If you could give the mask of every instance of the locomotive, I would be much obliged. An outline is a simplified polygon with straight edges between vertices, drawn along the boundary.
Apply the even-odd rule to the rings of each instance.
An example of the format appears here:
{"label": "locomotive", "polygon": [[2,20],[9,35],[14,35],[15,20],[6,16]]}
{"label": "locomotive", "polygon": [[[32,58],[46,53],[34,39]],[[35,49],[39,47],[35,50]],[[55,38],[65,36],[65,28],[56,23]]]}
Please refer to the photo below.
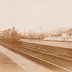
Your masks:
{"label": "locomotive", "polygon": [[18,41],[20,39],[20,35],[15,29],[15,27],[13,27],[11,32],[10,35],[10,39],[14,41]]}
{"label": "locomotive", "polygon": [[1,32],[0,33],[0,39],[5,40],[18,41],[20,39],[20,35],[16,30],[14,26],[12,29],[8,29]]}

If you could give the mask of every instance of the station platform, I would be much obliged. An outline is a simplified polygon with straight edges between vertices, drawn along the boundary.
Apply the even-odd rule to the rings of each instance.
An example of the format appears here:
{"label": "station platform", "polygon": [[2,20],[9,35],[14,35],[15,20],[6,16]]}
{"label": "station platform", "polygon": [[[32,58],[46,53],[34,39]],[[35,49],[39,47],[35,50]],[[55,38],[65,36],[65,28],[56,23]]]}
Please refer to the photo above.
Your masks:
{"label": "station platform", "polygon": [[31,43],[44,45],[53,46],[57,47],[68,48],[72,49],[72,42],[68,42],[56,41],[54,41],[50,40],[52,41],[47,40],[49,41],[41,40],[34,40],[24,39],[20,39],[19,41]]}
{"label": "station platform", "polygon": [[23,69],[14,62],[9,58],[7,56],[0,52],[0,72],[24,72],[24,69]]}
{"label": "station platform", "polygon": [[13,52],[2,46],[0,46],[0,72],[53,72],[53,71],[38,64],[25,58],[22,56]]}

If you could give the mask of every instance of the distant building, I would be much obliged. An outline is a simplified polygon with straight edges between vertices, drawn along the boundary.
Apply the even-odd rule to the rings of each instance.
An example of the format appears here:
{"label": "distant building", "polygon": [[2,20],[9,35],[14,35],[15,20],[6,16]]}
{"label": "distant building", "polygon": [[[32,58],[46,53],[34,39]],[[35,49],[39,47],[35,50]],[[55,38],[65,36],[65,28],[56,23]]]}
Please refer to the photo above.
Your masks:
{"label": "distant building", "polygon": [[72,41],[72,28],[64,31],[60,31],[56,33],[52,33],[48,35],[50,36],[47,37],[43,39],[45,40],[55,40],[68,41]]}

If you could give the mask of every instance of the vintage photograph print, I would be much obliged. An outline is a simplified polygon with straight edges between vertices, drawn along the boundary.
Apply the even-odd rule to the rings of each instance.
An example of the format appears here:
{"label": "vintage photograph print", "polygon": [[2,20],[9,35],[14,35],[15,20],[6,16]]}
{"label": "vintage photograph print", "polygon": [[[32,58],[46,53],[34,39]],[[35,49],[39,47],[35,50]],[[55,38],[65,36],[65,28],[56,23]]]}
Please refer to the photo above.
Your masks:
{"label": "vintage photograph print", "polygon": [[0,72],[72,72],[72,0],[0,0]]}

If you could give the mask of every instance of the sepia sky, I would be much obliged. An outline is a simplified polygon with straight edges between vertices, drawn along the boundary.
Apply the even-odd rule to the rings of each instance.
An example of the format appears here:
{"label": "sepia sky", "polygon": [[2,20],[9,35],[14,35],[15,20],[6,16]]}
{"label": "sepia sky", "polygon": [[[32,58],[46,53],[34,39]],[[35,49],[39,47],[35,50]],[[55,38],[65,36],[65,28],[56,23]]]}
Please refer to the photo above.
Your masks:
{"label": "sepia sky", "polygon": [[34,30],[39,32],[42,28],[42,31],[52,31],[59,28],[68,27],[72,27],[72,0],[0,0],[0,30],[10,28],[14,26],[20,30],[18,31],[34,31]]}

